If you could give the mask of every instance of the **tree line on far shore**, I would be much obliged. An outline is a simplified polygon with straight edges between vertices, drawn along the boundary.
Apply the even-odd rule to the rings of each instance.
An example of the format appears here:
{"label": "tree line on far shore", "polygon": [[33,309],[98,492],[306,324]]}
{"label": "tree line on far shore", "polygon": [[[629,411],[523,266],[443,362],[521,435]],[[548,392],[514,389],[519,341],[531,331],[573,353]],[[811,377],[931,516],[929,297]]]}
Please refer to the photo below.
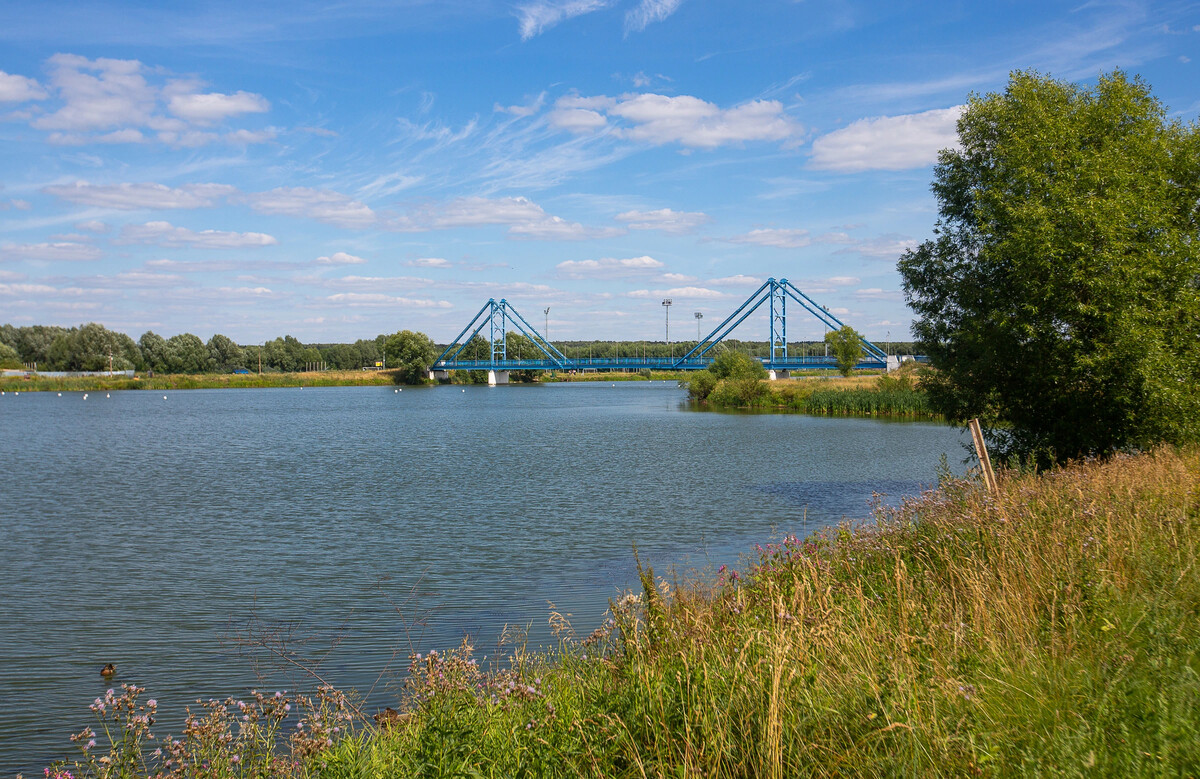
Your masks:
{"label": "tree line on far shore", "polygon": [[10,324],[0,325],[0,367],[13,368],[35,365],[41,371],[85,371],[130,370],[188,374],[225,373],[240,369],[258,371],[260,364],[264,372],[298,372],[319,365],[329,369],[348,370],[373,367],[384,360],[384,348],[391,334],[384,334],[352,343],[306,344],[289,335],[260,344],[240,345],[222,334],[215,334],[206,342],[189,332],[166,338],[149,330],[136,341],[127,334],[110,330],[95,322],[72,328],[40,325],[17,327]]}

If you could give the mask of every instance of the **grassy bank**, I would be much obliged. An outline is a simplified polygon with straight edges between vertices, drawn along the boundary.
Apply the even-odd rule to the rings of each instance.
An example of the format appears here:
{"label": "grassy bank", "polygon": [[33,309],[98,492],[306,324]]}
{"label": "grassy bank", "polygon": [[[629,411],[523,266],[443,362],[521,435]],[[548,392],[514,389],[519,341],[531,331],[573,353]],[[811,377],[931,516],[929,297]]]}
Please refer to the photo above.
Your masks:
{"label": "grassy bank", "polygon": [[162,374],[151,377],[146,375],[107,377],[102,376],[52,377],[35,375],[31,377],[0,377],[0,389],[8,391],[86,391],[147,389],[151,390],[272,387],[362,386],[390,385],[394,383],[392,372],[352,370],[296,373],[232,374]]}
{"label": "grassy bank", "polygon": [[[723,570],[705,581],[667,581],[644,569],[641,591],[614,602],[611,622],[592,634],[577,635],[563,616],[551,616],[562,637],[560,650],[543,656],[515,650],[511,665],[485,672],[467,646],[414,658],[401,714],[363,721],[331,690],[298,704],[302,728],[275,698],[212,706],[197,715],[167,757],[125,761],[130,776],[161,768],[180,776],[707,776],[711,777],[1044,775],[1176,776],[1200,773],[1200,453],[1161,451],[1031,475],[1001,474],[1001,494],[989,497],[974,484],[953,481],[896,511],[881,511],[873,524],[765,546],[738,572]],[[105,754],[102,736],[90,762],[73,772],[113,775],[124,754]],[[114,698],[101,715],[146,716],[145,704]],[[270,754],[276,731],[292,734]]]}
{"label": "grassy bank", "polygon": [[693,381],[689,388],[691,396],[704,406],[716,409],[770,409],[824,415],[867,416],[919,419],[935,419],[940,417],[930,408],[926,394],[920,390],[915,369],[906,369],[890,375],[881,374],[810,378],[788,381],[768,381],[750,377],[730,377],[714,381]]}

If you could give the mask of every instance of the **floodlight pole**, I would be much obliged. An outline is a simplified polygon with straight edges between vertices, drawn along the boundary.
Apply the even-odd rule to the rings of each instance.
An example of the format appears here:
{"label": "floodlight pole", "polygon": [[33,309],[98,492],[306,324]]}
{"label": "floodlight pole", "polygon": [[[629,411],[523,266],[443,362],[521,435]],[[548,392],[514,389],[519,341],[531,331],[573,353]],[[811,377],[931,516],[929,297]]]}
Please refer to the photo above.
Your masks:
{"label": "floodlight pole", "polygon": [[701,338],[701,321],[703,317],[703,313],[698,311],[693,314],[696,320],[697,328],[697,343],[699,343]]}
{"label": "floodlight pole", "polygon": [[[665,335],[667,344],[669,348],[671,346],[669,338],[669,308],[673,303],[673,299],[663,299],[662,303],[665,313]],[[670,351],[670,356],[673,360],[673,348]]]}

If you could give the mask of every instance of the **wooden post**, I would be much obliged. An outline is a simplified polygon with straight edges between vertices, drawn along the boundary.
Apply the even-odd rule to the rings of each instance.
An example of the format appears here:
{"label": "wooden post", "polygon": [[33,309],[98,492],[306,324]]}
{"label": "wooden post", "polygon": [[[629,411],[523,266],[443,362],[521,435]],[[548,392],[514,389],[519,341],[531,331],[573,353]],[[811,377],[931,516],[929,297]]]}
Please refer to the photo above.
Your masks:
{"label": "wooden post", "polygon": [[978,418],[974,418],[968,423],[972,435],[974,446],[984,479],[986,487],[991,494],[998,494],[998,488],[991,465]]}

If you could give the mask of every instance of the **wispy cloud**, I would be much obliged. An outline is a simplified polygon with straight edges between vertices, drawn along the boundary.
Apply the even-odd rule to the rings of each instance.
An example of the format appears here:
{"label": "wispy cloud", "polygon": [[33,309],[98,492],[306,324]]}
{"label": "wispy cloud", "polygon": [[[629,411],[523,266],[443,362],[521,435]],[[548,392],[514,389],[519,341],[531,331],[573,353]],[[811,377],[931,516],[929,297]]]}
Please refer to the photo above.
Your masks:
{"label": "wispy cloud", "polygon": [[42,192],[73,203],[123,210],[150,209],[185,209],[211,207],[216,205],[218,200],[237,191],[234,186],[219,184],[190,184],[175,188],[155,183],[124,183],[108,185],[91,184],[86,181],[77,181],[71,184],[45,186]]}
{"label": "wispy cloud", "polygon": [[308,218],[345,228],[361,228],[373,225],[378,220],[375,212],[365,204],[336,191],[306,187],[281,187],[269,191],[244,195],[240,198],[258,213],[277,214]]}
{"label": "wispy cloud", "polygon": [[172,247],[177,246],[191,246],[199,248],[218,249],[250,248],[274,245],[279,243],[273,236],[255,232],[234,232],[214,230],[193,231],[187,228],[174,226],[164,221],[154,221],[139,225],[127,225],[122,228],[119,242],[149,244]]}
{"label": "wispy cloud", "polygon": [[684,0],[640,0],[637,7],[628,11],[625,16],[625,33],[644,31],[649,24],[662,21],[675,12]]}
{"label": "wispy cloud", "polygon": [[632,210],[617,214],[615,219],[620,222],[625,222],[628,228],[634,230],[659,230],[667,233],[680,234],[690,233],[700,226],[711,222],[712,218],[707,214],[700,212],[683,212],[675,211],[669,208],[665,208],[649,211]]}
{"label": "wispy cloud", "polygon": [[46,243],[22,244],[7,243],[0,245],[0,258],[7,259],[21,259],[51,261],[80,261],[97,260],[103,256],[103,252],[95,246],[73,242],[44,242]]}
{"label": "wispy cloud", "polygon": [[649,256],[642,256],[622,259],[612,258],[593,259],[578,261],[563,261],[556,266],[561,275],[571,278],[580,278],[602,276],[607,279],[635,276],[655,271],[664,267],[663,263]]}
{"label": "wispy cloud", "polygon": [[748,244],[781,248],[799,248],[811,245],[812,239],[808,230],[798,229],[762,228],[752,230],[745,234],[724,239],[725,242],[739,244]]}
{"label": "wispy cloud", "polygon": [[516,7],[516,12],[521,40],[526,41],[566,20],[607,8],[612,4],[612,0],[542,0]]}

